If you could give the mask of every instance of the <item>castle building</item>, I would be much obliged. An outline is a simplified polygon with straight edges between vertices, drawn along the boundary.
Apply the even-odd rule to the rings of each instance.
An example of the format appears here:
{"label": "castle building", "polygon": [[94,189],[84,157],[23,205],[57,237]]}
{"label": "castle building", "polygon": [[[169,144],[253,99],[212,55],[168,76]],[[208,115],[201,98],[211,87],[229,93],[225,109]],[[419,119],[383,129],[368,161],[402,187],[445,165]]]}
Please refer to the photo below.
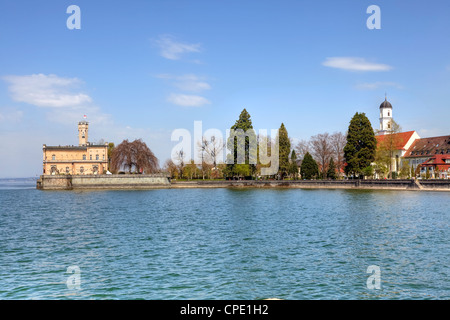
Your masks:
{"label": "castle building", "polygon": [[94,175],[106,173],[108,169],[108,143],[102,144],[92,144],[88,142],[88,135],[89,123],[85,120],[78,122],[78,146],[51,146],[43,145],[43,175],[50,175],[64,174],[71,175],[85,175],[92,174]]}

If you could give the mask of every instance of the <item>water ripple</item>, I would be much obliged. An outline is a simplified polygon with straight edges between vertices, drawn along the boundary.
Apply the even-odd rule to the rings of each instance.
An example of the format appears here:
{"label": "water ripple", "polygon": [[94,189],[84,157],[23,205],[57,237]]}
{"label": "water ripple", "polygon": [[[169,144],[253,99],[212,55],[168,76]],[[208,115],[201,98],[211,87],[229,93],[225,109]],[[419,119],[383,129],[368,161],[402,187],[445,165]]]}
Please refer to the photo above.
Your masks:
{"label": "water ripple", "polygon": [[[269,297],[290,299],[450,299],[448,245],[449,215],[447,205],[450,196],[446,193],[420,192],[340,190],[224,189],[177,189],[173,190],[44,192],[31,189],[0,189],[0,255],[2,268],[0,272],[0,298],[7,299],[261,299]],[[365,271],[370,264],[381,268],[381,290],[370,290],[365,286],[369,275]],[[80,288],[68,289],[68,266],[79,266]]]}

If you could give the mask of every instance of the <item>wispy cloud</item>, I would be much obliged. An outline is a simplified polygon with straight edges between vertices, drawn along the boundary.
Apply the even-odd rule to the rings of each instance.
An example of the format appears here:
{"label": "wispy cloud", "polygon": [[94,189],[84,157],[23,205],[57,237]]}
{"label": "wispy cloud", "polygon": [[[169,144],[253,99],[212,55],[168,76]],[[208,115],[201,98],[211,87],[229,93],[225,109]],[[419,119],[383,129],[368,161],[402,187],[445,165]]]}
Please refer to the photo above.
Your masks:
{"label": "wispy cloud", "polygon": [[165,74],[161,74],[156,76],[162,79],[171,80],[174,86],[181,90],[195,92],[199,92],[211,89],[210,83],[206,82],[205,77],[201,77],[193,74],[187,74],[178,76],[176,75]]}
{"label": "wispy cloud", "polygon": [[81,92],[75,92],[75,89],[83,82],[76,78],[67,78],[59,77],[53,74],[48,75],[42,74],[33,74],[21,76],[15,75],[4,76],[2,79],[9,83],[9,91],[13,100],[30,104],[40,107],[48,107],[55,108],[79,106],[88,103],[92,103],[91,96]]}
{"label": "wispy cloud", "polygon": [[392,69],[392,67],[388,65],[384,64],[369,62],[363,58],[357,57],[329,57],[321,64],[327,67],[336,68],[345,70],[350,71],[361,71],[365,72],[380,71],[388,71]]}
{"label": "wispy cloud", "polygon": [[80,120],[83,115],[87,114],[92,122],[98,124],[106,124],[111,123],[111,116],[102,112],[100,108],[93,103],[93,99],[88,95],[80,91],[79,86],[84,82],[77,78],[68,78],[62,77],[52,74],[47,75],[43,74],[34,74],[30,75],[12,75],[4,76],[3,80],[9,84],[8,89],[11,95],[12,100],[19,102],[24,102],[42,108],[52,109],[46,116],[51,121],[66,124],[73,123]]}
{"label": "wispy cloud", "polygon": [[2,111],[0,114],[0,123],[4,122],[9,123],[17,123],[21,121],[23,117],[23,111],[12,108],[3,108],[2,106]]}
{"label": "wispy cloud", "polygon": [[205,98],[201,96],[196,95],[176,94],[174,93],[169,96],[167,100],[171,103],[175,104],[176,105],[187,107],[199,107],[208,104],[210,104],[210,101]]}
{"label": "wispy cloud", "polygon": [[173,36],[169,35],[160,35],[158,39],[153,42],[159,47],[161,56],[167,59],[174,60],[179,60],[183,54],[195,52],[201,52],[201,44],[193,44],[181,42],[176,40]]}
{"label": "wispy cloud", "polygon": [[403,86],[397,83],[393,82],[375,82],[371,83],[359,83],[355,85],[355,88],[359,90],[375,90],[381,88],[389,87],[393,87],[399,89],[403,89]]}

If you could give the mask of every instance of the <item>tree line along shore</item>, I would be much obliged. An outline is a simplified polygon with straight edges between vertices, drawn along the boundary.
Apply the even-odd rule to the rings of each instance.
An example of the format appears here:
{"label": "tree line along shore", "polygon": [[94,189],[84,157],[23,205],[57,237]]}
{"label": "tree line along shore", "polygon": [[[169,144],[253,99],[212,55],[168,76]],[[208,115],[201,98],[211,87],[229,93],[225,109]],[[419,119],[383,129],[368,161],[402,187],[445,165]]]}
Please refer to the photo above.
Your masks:
{"label": "tree line along shore", "polygon": [[[421,174],[408,166],[404,166],[398,171],[393,171],[391,159],[396,147],[396,134],[388,134],[382,144],[377,144],[376,134],[369,120],[364,113],[357,113],[351,119],[346,132],[322,133],[313,136],[308,140],[300,140],[293,146],[293,140],[289,135],[284,123],[280,125],[277,136],[278,144],[278,169],[272,175],[261,175],[262,170],[270,165],[261,163],[258,151],[254,157],[251,153],[249,137],[245,138],[245,152],[244,161],[240,162],[236,161],[237,153],[237,140],[235,136],[225,141],[214,136],[208,137],[202,137],[202,141],[198,141],[199,158],[202,159],[201,164],[195,163],[193,159],[186,160],[183,150],[177,150],[175,159],[167,159],[161,167],[159,161],[147,145],[140,139],[130,142],[126,140],[116,146],[111,142],[108,147],[109,168],[112,173],[119,174],[132,174],[166,172],[172,181],[210,180],[342,180],[355,178],[360,179],[371,179],[375,177],[383,179],[413,179]],[[251,116],[244,108],[235,123],[230,129],[241,130],[246,133],[254,132]],[[270,155],[273,141],[269,137],[254,134],[259,146],[263,143]],[[220,158],[225,149],[229,150],[232,157],[225,162]],[[393,133],[401,131],[400,126],[393,121],[392,125]]]}

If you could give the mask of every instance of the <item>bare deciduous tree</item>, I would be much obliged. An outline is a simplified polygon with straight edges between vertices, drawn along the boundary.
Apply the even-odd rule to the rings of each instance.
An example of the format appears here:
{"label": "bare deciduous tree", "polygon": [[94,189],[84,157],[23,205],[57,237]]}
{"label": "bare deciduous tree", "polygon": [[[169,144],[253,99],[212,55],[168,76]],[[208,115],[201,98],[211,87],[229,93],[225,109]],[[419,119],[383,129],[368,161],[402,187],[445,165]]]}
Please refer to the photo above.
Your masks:
{"label": "bare deciduous tree", "polygon": [[300,140],[295,147],[296,154],[298,159],[303,159],[306,153],[310,152],[311,154],[310,146],[309,142],[305,140]]}
{"label": "bare deciduous tree", "polygon": [[185,153],[182,148],[178,151],[176,151],[176,155],[175,153],[176,159],[175,159],[178,163],[179,176],[180,178],[183,176],[183,172],[185,165],[184,159],[185,155]]}
{"label": "bare deciduous tree", "polygon": [[325,178],[328,167],[328,164],[333,153],[330,141],[330,135],[327,133],[322,133],[311,137],[310,142],[310,146],[313,156],[316,160],[320,166],[320,172],[322,173],[322,177]]}
{"label": "bare deciduous tree", "polygon": [[163,170],[168,173],[170,174],[171,178],[174,178],[178,176],[178,171],[177,167],[173,161],[171,159],[167,159],[165,163],[164,162]]}
{"label": "bare deciduous tree", "polygon": [[209,139],[205,137],[202,138],[202,142],[200,143],[199,144],[201,152],[203,152],[206,154],[206,158],[202,159],[204,161],[208,163],[208,164],[212,164],[215,169],[220,158],[219,158],[221,154],[222,156],[222,151],[224,150],[225,144],[222,140],[215,137],[216,136],[211,136]]}
{"label": "bare deciduous tree", "polygon": [[346,135],[340,132],[334,132],[330,137],[330,142],[333,153],[336,166],[338,173],[338,174],[339,179],[341,175],[341,171],[344,165],[344,148],[346,144]]}

